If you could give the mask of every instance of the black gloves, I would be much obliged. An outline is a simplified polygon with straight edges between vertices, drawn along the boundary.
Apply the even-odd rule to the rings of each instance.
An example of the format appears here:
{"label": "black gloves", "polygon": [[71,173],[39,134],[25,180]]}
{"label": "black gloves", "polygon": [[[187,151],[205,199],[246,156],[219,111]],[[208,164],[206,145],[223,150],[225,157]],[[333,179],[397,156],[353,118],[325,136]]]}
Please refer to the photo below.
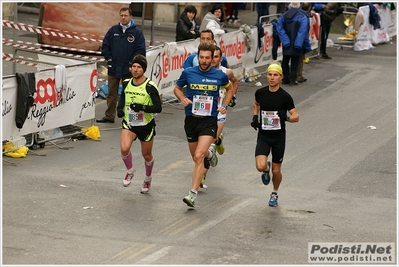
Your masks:
{"label": "black gloves", "polygon": [[280,117],[280,121],[282,122],[287,121],[287,114],[285,110],[281,110],[279,111],[278,112],[278,116]]}
{"label": "black gloves", "polygon": [[142,110],[144,110],[144,106],[142,104],[138,104],[132,103],[131,105],[130,103],[130,108],[136,112],[138,112]]}
{"label": "black gloves", "polygon": [[252,119],[252,122],[249,124],[256,130],[257,130],[259,126],[259,124],[258,115],[254,115]]}
{"label": "black gloves", "polygon": [[236,104],[236,98],[237,97],[233,96],[230,101],[228,105],[230,107],[234,107]]}
{"label": "black gloves", "polygon": [[124,113],[123,109],[119,109],[118,108],[117,113],[118,118],[120,118],[124,117]]}

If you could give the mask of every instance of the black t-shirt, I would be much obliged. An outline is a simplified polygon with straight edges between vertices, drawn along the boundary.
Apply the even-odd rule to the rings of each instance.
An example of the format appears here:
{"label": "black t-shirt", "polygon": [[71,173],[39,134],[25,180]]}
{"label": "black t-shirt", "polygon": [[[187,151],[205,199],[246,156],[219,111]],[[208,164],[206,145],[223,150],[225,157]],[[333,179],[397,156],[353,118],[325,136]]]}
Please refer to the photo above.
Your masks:
{"label": "black t-shirt", "polygon": [[[255,93],[255,100],[259,103],[260,107],[260,112],[259,116],[262,125],[262,119],[265,119],[262,116],[262,111],[265,111],[271,114],[275,113],[282,110],[286,112],[296,107],[295,106],[293,99],[290,94],[280,87],[276,92],[269,91],[269,86],[266,86],[257,90]],[[281,129],[277,130],[273,129],[269,130],[263,130],[260,125],[260,131],[266,134],[270,135],[281,134],[285,133],[285,120],[281,124]]]}

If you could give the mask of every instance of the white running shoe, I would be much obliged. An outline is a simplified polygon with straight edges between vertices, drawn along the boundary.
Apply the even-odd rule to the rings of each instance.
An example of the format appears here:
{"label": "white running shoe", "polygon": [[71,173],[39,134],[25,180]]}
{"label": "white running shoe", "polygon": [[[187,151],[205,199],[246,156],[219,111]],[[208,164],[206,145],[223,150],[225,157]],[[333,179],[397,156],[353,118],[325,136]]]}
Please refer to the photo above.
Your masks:
{"label": "white running shoe", "polygon": [[190,190],[188,195],[187,196],[183,198],[183,202],[187,204],[188,206],[193,207],[195,206],[195,203],[194,203],[197,196],[198,195]]}
{"label": "white running shoe", "polygon": [[151,183],[152,179],[152,177],[146,177],[142,185],[141,189],[141,193],[144,194],[148,193],[150,190]]}
{"label": "white running shoe", "polygon": [[135,170],[133,170],[133,172],[131,174],[129,173],[128,172],[123,180],[123,185],[124,187],[128,187],[131,183],[132,178],[133,179],[135,172]]}
{"label": "white running shoe", "polygon": [[212,154],[212,156],[209,160],[211,168],[212,167],[216,167],[218,163],[218,158],[216,154],[216,146],[215,144],[211,144],[210,148],[209,146],[209,150]]}

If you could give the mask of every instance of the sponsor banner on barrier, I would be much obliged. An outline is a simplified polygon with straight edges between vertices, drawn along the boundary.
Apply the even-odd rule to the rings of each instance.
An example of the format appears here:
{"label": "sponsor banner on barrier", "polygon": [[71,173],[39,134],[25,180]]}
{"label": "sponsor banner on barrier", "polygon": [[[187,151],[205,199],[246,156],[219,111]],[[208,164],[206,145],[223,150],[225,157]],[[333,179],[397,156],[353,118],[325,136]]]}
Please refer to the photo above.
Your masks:
{"label": "sponsor banner on barrier", "polygon": [[[258,39],[258,31],[257,27],[251,27],[251,46],[247,45],[246,39],[246,35],[243,31],[239,30],[227,33],[221,36],[215,37],[215,42],[221,49],[224,56],[226,57],[230,67],[238,78],[241,78],[241,74],[245,69],[258,68],[269,64],[274,61],[272,56],[273,42],[273,28],[272,24],[267,24],[263,26],[264,32],[264,37]],[[147,50],[147,61],[150,63],[145,75],[156,82],[161,93],[164,97],[173,96],[173,91],[176,80],[180,77],[182,70],[182,65],[188,56],[197,51],[199,39],[181,42],[173,42]],[[312,50],[318,49],[320,22],[319,15],[315,14],[310,20],[310,29],[309,34]],[[277,56],[276,60],[282,60],[282,49],[281,45],[277,49]]]}
{"label": "sponsor banner on barrier", "polygon": [[179,43],[169,43],[146,51],[146,54],[148,65],[145,76],[148,77],[156,83],[161,94],[165,96],[168,95],[172,95],[176,80],[180,77],[182,70],[183,63],[184,63],[188,56],[197,51],[198,44],[196,40]]}
{"label": "sponsor banner on barrier", "polygon": [[393,37],[397,35],[397,25],[396,27],[397,16],[396,9],[394,10],[390,10],[389,14],[388,15],[388,27],[387,31],[390,37]]}
{"label": "sponsor banner on barrier", "polygon": [[313,15],[310,19],[310,24],[309,37],[311,45],[311,49],[314,50],[318,49],[319,41],[320,27],[321,23],[320,18],[320,14],[318,13],[313,13]]}
{"label": "sponsor banner on barrier", "polygon": [[[356,41],[354,46],[354,50],[357,51],[368,50],[374,47],[371,43],[371,29],[367,19],[364,19],[364,22],[359,28],[356,38]],[[358,12],[360,12],[363,17],[364,18],[368,18],[369,16],[369,7],[367,6],[364,6],[360,7]]]}
{"label": "sponsor banner on barrier", "polygon": [[12,139],[16,137],[32,133],[51,129],[95,118],[96,85],[97,77],[96,63],[79,65],[66,68],[67,72],[67,89],[57,92],[55,88],[55,71],[51,70],[35,73],[36,85],[36,92],[34,95],[34,102],[29,111],[22,128],[18,129],[15,124],[16,111],[17,91],[18,86],[15,77],[3,78],[3,86],[2,91],[3,95],[2,102],[3,109],[2,118],[2,130],[3,140]]}
{"label": "sponsor banner on barrier", "polygon": [[383,7],[379,7],[381,8],[378,8],[378,13],[380,17],[380,24],[381,28],[380,29],[376,29],[371,31],[372,36],[372,43],[375,44],[385,43],[389,42],[390,38],[389,33],[388,35],[389,21],[390,18],[389,13],[389,9]]}
{"label": "sponsor banner on barrier", "polygon": [[[378,11],[378,13],[381,19],[379,23],[380,27],[379,29],[375,29],[374,26],[369,23],[370,9],[368,5],[359,8],[359,13],[361,13],[356,16],[363,16],[363,21],[360,27],[359,27],[354,48],[355,51],[359,51],[368,50],[374,48],[373,44],[376,45],[389,42],[390,38],[396,35],[396,10],[392,11],[382,6],[375,5]],[[391,18],[393,14],[394,18]]]}

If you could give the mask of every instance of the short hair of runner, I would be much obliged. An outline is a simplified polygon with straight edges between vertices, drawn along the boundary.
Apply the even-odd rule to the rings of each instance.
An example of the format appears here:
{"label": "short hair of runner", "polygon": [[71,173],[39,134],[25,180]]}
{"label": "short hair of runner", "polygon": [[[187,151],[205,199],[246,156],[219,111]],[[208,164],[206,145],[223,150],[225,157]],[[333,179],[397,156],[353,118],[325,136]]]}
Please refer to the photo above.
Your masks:
{"label": "short hair of runner", "polygon": [[215,45],[210,43],[200,43],[198,47],[198,56],[200,53],[200,51],[211,51],[211,56],[213,59],[215,49]]}
{"label": "short hair of runner", "polygon": [[220,53],[220,57],[222,57],[223,53],[222,55],[222,51],[220,47],[216,45],[215,46],[215,52],[217,49]]}
{"label": "short hair of runner", "polygon": [[205,30],[202,30],[200,35],[202,35],[202,33],[211,33],[212,40],[214,40],[214,34],[212,30],[208,29],[203,29]]}

